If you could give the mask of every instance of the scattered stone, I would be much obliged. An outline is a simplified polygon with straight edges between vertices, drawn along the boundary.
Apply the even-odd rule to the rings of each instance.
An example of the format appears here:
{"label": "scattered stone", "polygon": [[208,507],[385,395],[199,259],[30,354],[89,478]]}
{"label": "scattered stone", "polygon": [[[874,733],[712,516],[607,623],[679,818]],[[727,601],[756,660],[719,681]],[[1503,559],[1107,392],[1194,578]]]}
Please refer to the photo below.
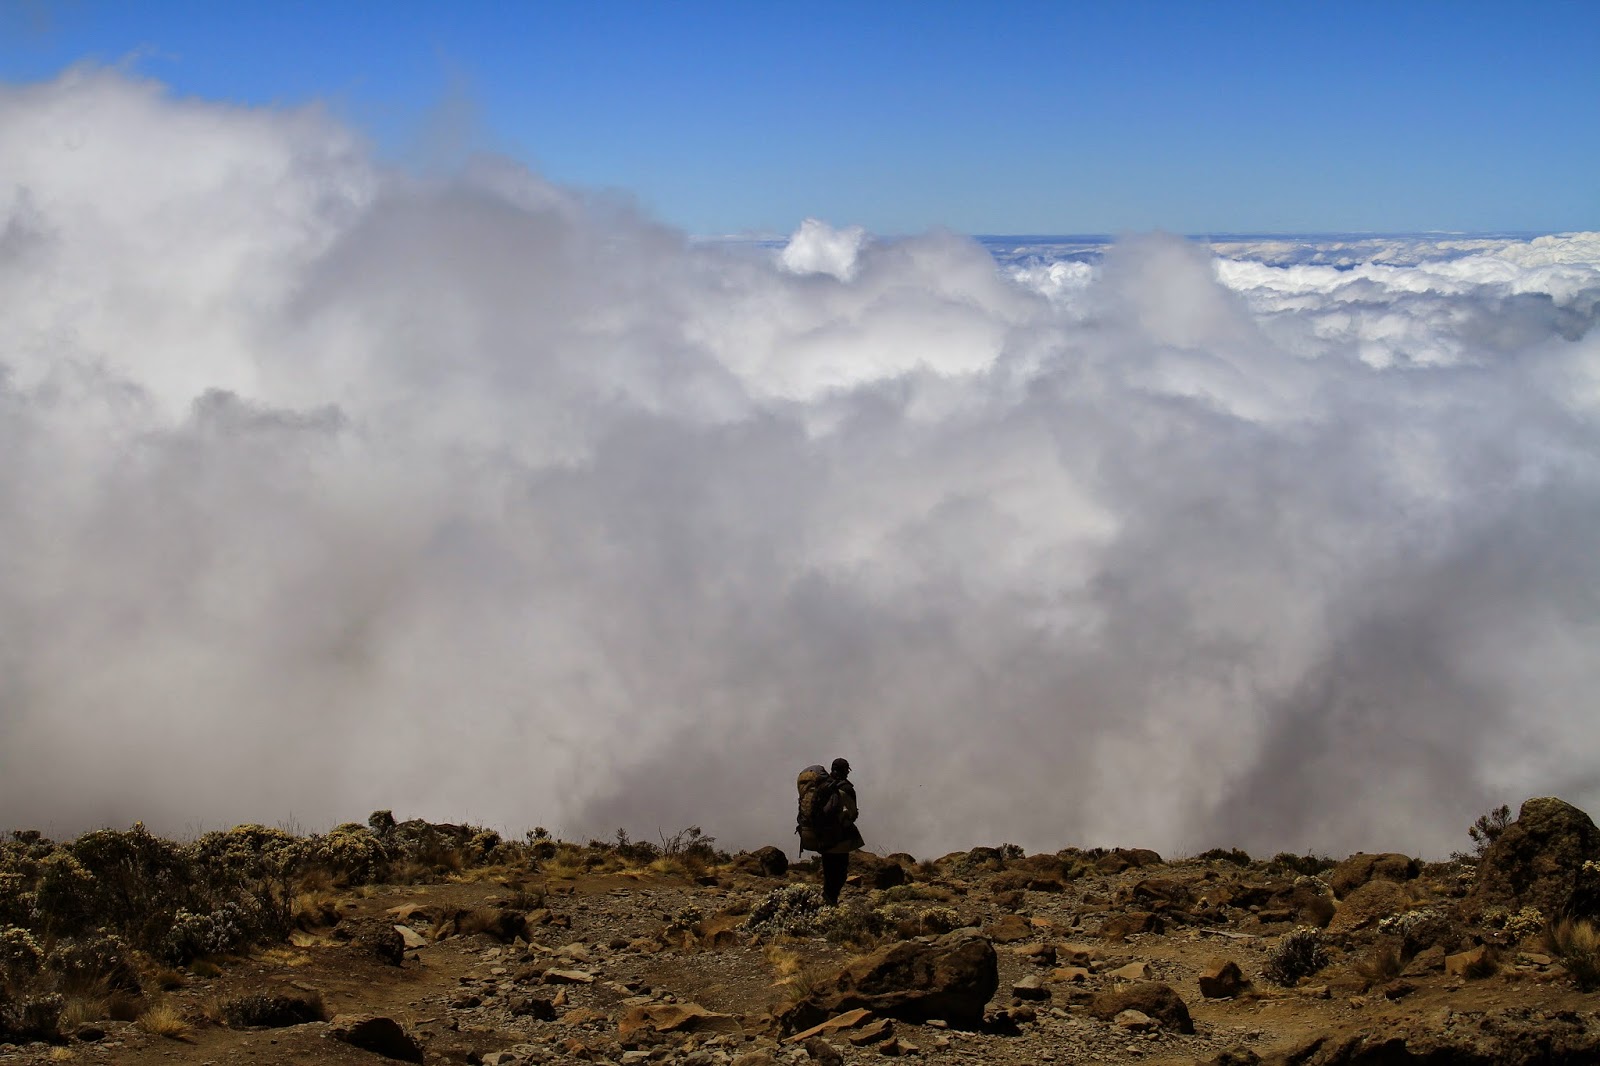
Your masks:
{"label": "scattered stone", "polygon": [[1034,934],[1031,925],[1022,915],[1008,914],[983,928],[983,935],[996,943],[1012,943],[1026,939]]}
{"label": "scattered stone", "polygon": [[1468,978],[1485,976],[1496,968],[1494,957],[1491,948],[1481,945],[1463,952],[1446,956],[1444,963],[1446,975]]}
{"label": "scattered stone", "polygon": [[1206,998],[1219,999],[1234,998],[1246,986],[1240,967],[1233,961],[1222,958],[1213,958],[1199,975],[1198,982],[1202,996]]}
{"label": "scattered stone", "polygon": [[403,945],[406,950],[414,950],[427,947],[431,942],[407,925],[394,925],[394,929],[402,939]]}
{"label": "scattered stone", "polygon": [[1132,1031],[1146,1031],[1157,1027],[1156,1021],[1149,1016],[1138,1010],[1129,1008],[1122,1011],[1115,1015],[1113,1022],[1120,1027]]}
{"label": "scattered stone", "polygon": [[585,971],[573,969],[549,969],[544,972],[543,979],[545,983],[554,984],[592,984],[595,980],[595,976]]}
{"label": "scattered stone", "polygon": [[808,1056],[820,1066],[843,1066],[844,1060],[843,1054],[831,1044],[819,1037],[815,1037],[806,1041],[804,1046]]}
{"label": "scattered stone", "polygon": [[846,1038],[850,1044],[856,1047],[865,1047],[888,1038],[893,1035],[893,1024],[888,1018],[880,1018],[847,1033]]}
{"label": "scattered stone", "polygon": [[682,1032],[739,1032],[742,1028],[736,1016],[711,1011],[696,1003],[662,1003],[632,1007],[618,1021],[618,1037],[624,1041],[642,1028],[661,1033]]}
{"label": "scattered stone", "polygon": [[1108,976],[1116,980],[1129,982],[1146,981],[1151,977],[1151,969],[1147,962],[1136,961],[1109,971]]}
{"label": "scattered stone", "polygon": [[540,997],[521,995],[513,995],[507,999],[507,1008],[512,1017],[529,1017],[543,1021],[553,1021],[557,1016],[556,1007],[550,999]]}
{"label": "scattered stone", "polygon": [[1434,945],[1420,952],[1407,964],[1402,972],[1402,976],[1411,977],[1418,977],[1442,970],[1445,964],[1446,953],[1442,945]]}
{"label": "scattered stone", "polygon": [[863,1008],[857,1008],[842,1013],[817,1024],[804,1031],[791,1036],[785,1041],[792,1044],[802,1043],[812,1038],[853,1028],[864,1024],[874,1017],[873,1011]]}
{"label": "scattered stone", "polygon": [[1150,912],[1130,911],[1111,916],[1102,924],[1099,935],[1106,940],[1116,942],[1124,940],[1131,935],[1154,933],[1164,933],[1166,926],[1160,915]]}
{"label": "scattered stone", "polygon": [[1091,975],[1091,971],[1081,966],[1059,967],[1051,972],[1051,979],[1058,982],[1067,983],[1082,983],[1087,981]]}
{"label": "scattered stone", "polygon": [[1030,975],[1020,979],[1013,985],[1012,993],[1015,998],[1026,1000],[1049,1000],[1050,992],[1040,977],[1035,975]]}
{"label": "scattered stone", "polygon": [[327,1033],[329,1037],[384,1057],[404,1062],[424,1063],[422,1047],[394,1019],[376,1015],[340,1014],[331,1019]]}

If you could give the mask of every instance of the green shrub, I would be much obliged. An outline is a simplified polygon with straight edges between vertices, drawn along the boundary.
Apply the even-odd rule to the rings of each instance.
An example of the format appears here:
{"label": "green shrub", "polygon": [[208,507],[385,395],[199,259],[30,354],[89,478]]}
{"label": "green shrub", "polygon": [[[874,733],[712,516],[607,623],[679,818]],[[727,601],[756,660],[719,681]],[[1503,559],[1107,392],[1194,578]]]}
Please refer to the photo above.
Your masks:
{"label": "green shrub", "polygon": [[1337,861],[1329,857],[1316,855],[1308,851],[1304,856],[1286,852],[1277,853],[1269,862],[1269,866],[1304,876],[1314,876],[1332,868],[1337,865]]}

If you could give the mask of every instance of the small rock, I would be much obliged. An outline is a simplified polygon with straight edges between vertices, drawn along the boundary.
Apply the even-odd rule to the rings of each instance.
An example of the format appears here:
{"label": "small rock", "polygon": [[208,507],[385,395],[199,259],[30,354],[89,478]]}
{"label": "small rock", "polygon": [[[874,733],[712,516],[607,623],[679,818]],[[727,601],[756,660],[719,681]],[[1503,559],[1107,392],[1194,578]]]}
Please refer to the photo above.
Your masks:
{"label": "small rock", "polygon": [[1244,984],[1243,976],[1239,966],[1233,961],[1221,958],[1213,958],[1200,974],[1198,980],[1200,990],[1203,997],[1216,999],[1231,998],[1239,994]]}
{"label": "small rock", "polygon": [[1451,976],[1465,977],[1482,976],[1495,965],[1490,948],[1481,945],[1466,951],[1446,957],[1444,961],[1445,972]]}
{"label": "small rock", "polygon": [[531,1017],[537,1020],[546,1021],[555,1020],[557,1013],[555,1005],[551,1000],[539,997],[518,995],[513,995],[507,999],[507,1007],[512,1017]]}
{"label": "small rock", "polygon": [[412,950],[423,948],[428,946],[430,942],[424,937],[408,926],[402,925],[395,925],[394,930],[401,936],[405,949]]}
{"label": "small rock", "polygon": [[1016,914],[1007,914],[995,922],[983,928],[983,934],[996,943],[1013,943],[1027,938],[1033,934],[1033,929],[1027,920]]}
{"label": "small rock", "polygon": [[1045,988],[1041,977],[1030,975],[1020,979],[1013,985],[1012,992],[1013,996],[1019,999],[1030,1000],[1048,1000],[1050,996],[1049,990]]}
{"label": "small rock", "polygon": [[865,1047],[885,1039],[893,1035],[893,1024],[888,1018],[880,1018],[845,1034],[849,1043],[857,1047]]}
{"label": "small rock", "polygon": [[595,980],[595,976],[584,971],[573,969],[551,969],[545,971],[543,980],[547,983],[584,984],[592,984]]}
{"label": "small rock", "polygon": [[1141,961],[1131,963],[1110,971],[1108,975],[1114,979],[1124,981],[1144,981],[1150,979],[1151,973],[1149,965]]}
{"label": "small rock", "polygon": [[842,1053],[831,1044],[819,1037],[815,1037],[805,1042],[805,1051],[810,1058],[822,1066],[843,1066],[844,1058]]}
{"label": "small rock", "polygon": [[1137,1032],[1142,1032],[1155,1028],[1157,1024],[1154,1019],[1140,1011],[1133,1009],[1125,1009],[1114,1016],[1113,1022],[1121,1028]]}

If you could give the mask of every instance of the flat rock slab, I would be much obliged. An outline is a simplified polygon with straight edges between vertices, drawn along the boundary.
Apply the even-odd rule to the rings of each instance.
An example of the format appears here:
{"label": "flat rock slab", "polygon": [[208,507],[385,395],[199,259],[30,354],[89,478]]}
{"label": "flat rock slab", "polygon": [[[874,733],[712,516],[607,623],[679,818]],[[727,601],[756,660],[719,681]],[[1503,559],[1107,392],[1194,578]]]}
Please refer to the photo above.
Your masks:
{"label": "flat rock slab", "polygon": [[708,1031],[724,1033],[740,1032],[743,1028],[735,1015],[714,1012],[696,1003],[664,1003],[636,1006],[630,1009],[618,1020],[618,1038],[625,1039],[642,1029],[663,1033],[673,1032]]}
{"label": "flat rock slab", "polygon": [[804,1031],[787,1038],[787,1043],[803,1043],[812,1038],[853,1028],[863,1025],[874,1018],[873,1011],[863,1008],[856,1008],[835,1016]]}

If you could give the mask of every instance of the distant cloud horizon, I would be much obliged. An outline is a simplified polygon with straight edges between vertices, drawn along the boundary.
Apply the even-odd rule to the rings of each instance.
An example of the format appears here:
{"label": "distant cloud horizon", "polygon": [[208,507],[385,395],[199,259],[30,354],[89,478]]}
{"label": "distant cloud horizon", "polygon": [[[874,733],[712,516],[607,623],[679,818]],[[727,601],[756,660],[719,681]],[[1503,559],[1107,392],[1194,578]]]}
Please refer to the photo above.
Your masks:
{"label": "distant cloud horizon", "polygon": [[374,811],[582,836],[699,826],[729,847],[790,844],[796,770],[843,755],[854,765],[868,846],[923,855],[1004,841],[1043,851],[1070,845],[1449,853],[1485,809],[1549,793],[1594,810],[1600,584],[1600,235],[1215,242],[1142,232],[1100,248],[990,247],[946,229],[889,241],[814,216],[773,249],[698,242],[616,196],[553,183],[509,159],[482,156],[435,175],[397,167],[326,109],[211,102],[111,69],[83,68],[46,83],[0,87],[0,750],[0,811],[55,834],[140,820],[161,831],[292,819],[316,829]]}

